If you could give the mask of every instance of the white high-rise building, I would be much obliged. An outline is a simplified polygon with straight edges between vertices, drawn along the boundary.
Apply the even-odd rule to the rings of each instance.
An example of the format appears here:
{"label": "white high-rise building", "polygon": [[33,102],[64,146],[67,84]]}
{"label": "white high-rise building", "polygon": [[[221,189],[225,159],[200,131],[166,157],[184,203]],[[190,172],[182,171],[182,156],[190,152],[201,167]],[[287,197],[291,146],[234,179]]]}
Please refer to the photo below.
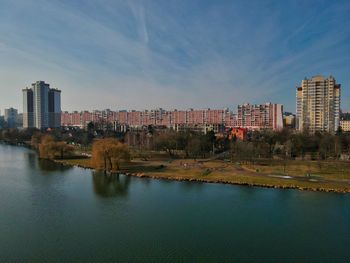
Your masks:
{"label": "white high-rise building", "polygon": [[51,89],[49,84],[48,84],[43,81],[38,81],[33,83],[31,89],[23,89],[23,128],[29,128],[34,127],[39,129],[46,128],[56,128],[60,127],[61,123],[61,99],[60,97],[61,91],[57,89]]}
{"label": "white high-rise building", "polygon": [[306,79],[302,80],[301,86],[296,88],[296,128],[300,131],[307,130],[312,133],[318,132],[327,132],[334,133],[338,128],[340,124],[340,107],[341,85],[336,83],[334,77],[325,78],[322,76],[315,76],[310,79]]}
{"label": "white high-rise building", "polygon": [[38,81],[34,83],[33,82],[32,86],[34,98],[34,121],[35,127],[39,129],[44,128],[48,128],[49,126],[49,84],[47,84],[43,81]]}

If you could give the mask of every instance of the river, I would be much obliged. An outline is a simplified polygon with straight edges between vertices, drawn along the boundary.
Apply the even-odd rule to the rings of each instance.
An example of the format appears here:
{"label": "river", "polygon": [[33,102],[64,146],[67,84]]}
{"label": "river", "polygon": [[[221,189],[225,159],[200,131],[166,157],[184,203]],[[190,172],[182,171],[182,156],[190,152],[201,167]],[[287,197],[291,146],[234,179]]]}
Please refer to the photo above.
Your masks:
{"label": "river", "polygon": [[29,149],[4,145],[0,145],[0,262],[348,262],[350,254],[350,194],[341,194],[258,188],[241,186],[159,180],[122,176],[109,177],[97,172],[76,168],[69,168],[48,161],[38,160],[37,155]]}

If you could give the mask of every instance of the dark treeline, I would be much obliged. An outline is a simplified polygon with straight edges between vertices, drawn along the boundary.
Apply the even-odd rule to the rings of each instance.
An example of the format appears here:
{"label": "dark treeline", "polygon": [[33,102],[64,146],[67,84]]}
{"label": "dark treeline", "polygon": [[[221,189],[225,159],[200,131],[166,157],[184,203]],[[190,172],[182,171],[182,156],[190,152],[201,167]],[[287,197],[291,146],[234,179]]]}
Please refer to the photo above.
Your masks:
{"label": "dark treeline", "polygon": [[276,157],[282,159],[294,159],[298,158],[302,159],[306,158],[311,159],[337,159],[341,158],[342,154],[346,155],[350,155],[350,138],[347,134],[339,133],[334,135],[327,133],[320,133],[310,134],[306,132],[304,133],[296,133],[289,130],[285,130],[278,132],[271,132],[267,131],[257,132],[252,132],[246,141],[240,141],[236,140],[231,143],[231,151],[232,155],[238,158],[248,159],[251,158],[271,158]]}
{"label": "dark treeline", "polygon": [[44,135],[49,135],[53,137],[57,141],[63,141],[69,144],[87,146],[91,145],[95,138],[109,138],[114,137],[122,140],[124,135],[124,134],[112,131],[111,129],[106,130],[101,129],[97,126],[92,123],[90,123],[86,129],[73,128],[69,128],[41,130],[35,128],[25,129],[0,129],[0,141],[12,144],[20,144],[25,143],[29,144],[34,140],[39,140]]}
{"label": "dark treeline", "polygon": [[4,128],[6,129],[0,129],[0,141],[11,144],[20,144],[25,143],[29,141],[31,141],[32,136],[37,133],[39,133],[39,130],[35,129],[24,129],[20,130],[16,129],[10,129]]}
{"label": "dark treeline", "polygon": [[215,156],[235,160],[244,160],[248,161],[267,158],[290,159],[334,159],[347,158],[350,154],[350,135],[340,132],[336,134],[322,133],[310,134],[306,133],[297,133],[287,129],[279,132],[265,131],[258,131],[250,132],[244,142],[234,137],[230,139],[228,135],[215,136],[214,132],[209,132],[206,134],[198,133],[191,131],[181,132],[177,132],[167,129],[158,129],[150,127],[137,131],[118,132],[100,129],[91,123],[85,130],[76,128],[51,130],[45,132],[34,129],[16,130],[18,129],[8,129],[0,130],[0,140],[13,144],[24,143],[30,144],[37,147],[43,134],[48,134],[53,138],[48,141],[62,141],[68,144],[77,145],[84,147],[90,147],[95,139],[106,138],[115,138],[122,142],[124,142],[131,148],[143,152],[151,151],[166,152],[170,158],[206,158]]}
{"label": "dark treeline", "polygon": [[134,148],[141,150],[163,151],[168,153],[170,157],[201,158],[205,158],[215,155],[236,160],[248,160],[268,158],[289,159],[331,159],[339,159],[350,155],[350,135],[340,131],[336,134],[323,133],[309,134],[308,132],[300,133],[287,129],[278,132],[268,131],[255,131],[248,133],[247,138],[242,141],[234,137],[230,139],[228,135],[216,136],[213,131],[206,134],[198,133],[192,131],[178,132],[166,129],[161,131],[148,128],[143,131],[128,132],[124,137],[125,141]]}

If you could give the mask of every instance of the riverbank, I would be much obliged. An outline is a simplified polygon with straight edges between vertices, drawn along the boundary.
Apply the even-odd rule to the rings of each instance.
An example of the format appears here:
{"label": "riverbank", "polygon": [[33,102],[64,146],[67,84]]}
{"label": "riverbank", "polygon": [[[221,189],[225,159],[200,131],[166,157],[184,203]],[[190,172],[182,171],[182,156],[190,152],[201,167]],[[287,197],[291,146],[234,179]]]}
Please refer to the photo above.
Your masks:
{"label": "riverbank", "polygon": [[[290,161],[286,163],[271,160],[260,163],[246,165],[229,163],[219,160],[199,160],[197,161],[185,159],[179,160],[151,160],[145,161],[140,159],[136,159],[123,165],[120,172],[130,176],[181,181],[192,181],[210,183],[216,183],[242,185],[258,187],[289,189],[343,193],[350,193],[350,162],[323,161],[321,162],[311,161]],[[76,166],[84,168],[93,169],[88,158],[76,159],[56,160],[56,162],[66,165]]]}

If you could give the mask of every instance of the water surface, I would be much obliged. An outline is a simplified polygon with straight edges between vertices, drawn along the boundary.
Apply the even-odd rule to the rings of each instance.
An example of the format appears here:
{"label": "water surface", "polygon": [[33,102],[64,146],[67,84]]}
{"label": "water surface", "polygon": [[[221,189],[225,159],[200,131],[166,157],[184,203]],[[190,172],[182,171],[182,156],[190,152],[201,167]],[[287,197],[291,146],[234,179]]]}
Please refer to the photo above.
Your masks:
{"label": "water surface", "polygon": [[303,192],[296,190],[283,190],[227,185],[186,182],[176,182],[121,176],[107,177],[102,174],[79,168],[69,168],[46,161],[39,161],[35,153],[24,148],[0,145],[0,262],[145,262],[338,262],[348,262],[350,254],[350,195],[329,193]]}

